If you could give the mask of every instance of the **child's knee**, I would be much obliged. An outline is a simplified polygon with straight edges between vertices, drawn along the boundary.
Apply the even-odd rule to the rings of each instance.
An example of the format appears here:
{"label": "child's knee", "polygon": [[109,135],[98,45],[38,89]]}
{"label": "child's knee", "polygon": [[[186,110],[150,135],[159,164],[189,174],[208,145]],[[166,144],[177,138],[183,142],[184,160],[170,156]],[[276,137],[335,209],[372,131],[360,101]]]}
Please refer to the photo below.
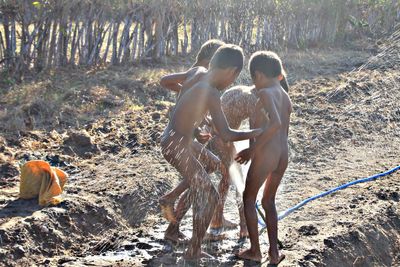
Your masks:
{"label": "child's knee", "polygon": [[272,197],[266,196],[265,195],[262,199],[261,203],[264,209],[266,209],[268,207],[274,206],[275,204],[275,199]]}
{"label": "child's knee", "polygon": [[254,205],[256,200],[256,194],[255,194],[249,190],[247,190],[245,189],[243,193],[243,201],[244,205],[250,205],[248,204]]}
{"label": "child's knee", "polygon": [[209,159],[209,163],[206,170],[208,174],[209,174],[221,169],[221,166],[222,164],[220,159],[214,156],[211,156]]}
{"label": "child's knee", "polygon": [[218,192],[212,184],[211,182],[211,185],[207,185],[207,186],[203,192],[205,192],[206,196],[208,197],[209,201],[213,201],[211,202],[216,203],[219,201],[219,194]]}

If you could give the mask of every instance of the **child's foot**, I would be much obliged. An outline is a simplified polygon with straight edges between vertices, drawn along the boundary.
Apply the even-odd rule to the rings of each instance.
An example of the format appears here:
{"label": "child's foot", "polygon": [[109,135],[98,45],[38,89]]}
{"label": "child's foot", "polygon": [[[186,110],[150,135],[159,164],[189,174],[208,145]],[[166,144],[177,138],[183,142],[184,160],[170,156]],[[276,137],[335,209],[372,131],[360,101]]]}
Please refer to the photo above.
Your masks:
{"label": "child's foot", "polygon": [[168,221],[172,223],[177,223],[177,220],[174,213],[174,202],[172,202],[164,198],[160,198],[159,201],[159,203],[163,217]]}
{"label": "child's foot", "polygon": [[262,261],[262,257],[261,252],[255,252],[249,249],[241,251],[235,255],[241,259],[248,260],[249,260],[257,262],[261,262]]}
{"label": "child's foot", "polygon": [[212,223],[210,227],[210,228],[215,230],[224,229],[231,230],[229,229],[234,229],[239,225],[235,223],[228,220],[224,218],[223,218],[221,222],[219,223]]}
{"label": "child's foot", "polygon": [[188,243],[190,239],[184,234],[180,231],[179,231],[171,233],[167,232],[166,232],[164,236],[165,239],[174,243],[182,244],[186,244]]}
{"label": "child's foot", "polygon": [[248,238],[249,236],[248,230],[246,225],[242,226],[241,224],[240,229],[239,238],[241,239]]}
{"label": "child's foot", "polygon": [[223,217],[222,227],[225,229],[235,229],[238,225],[239,224],[230,221],[224,218]]}
{"label": "child's foot", "polygon": [[281,253],[278,254],[278,255],[274,257],[270,254],[269,257],[269,262],[268,266],[270,267],[274,266],[278,266],[285,258],[285,255]]}
{"label": "child's foot", "polygon": [[225,239],[226,239],[226,235],[225,234],[221,234],[215,233],[217,234],[210,233],[206,233],[205,238],[204,236],[204,241],[221,241]]}

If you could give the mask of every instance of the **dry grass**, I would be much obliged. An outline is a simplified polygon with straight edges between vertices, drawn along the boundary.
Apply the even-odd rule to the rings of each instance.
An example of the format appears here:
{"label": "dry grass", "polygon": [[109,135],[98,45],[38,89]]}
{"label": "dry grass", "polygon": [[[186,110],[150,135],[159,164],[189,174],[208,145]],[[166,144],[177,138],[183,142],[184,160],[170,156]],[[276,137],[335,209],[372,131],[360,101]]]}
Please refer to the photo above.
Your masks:
{"label": "dry grass", "polygon": [[42,129],[48,129],[61,126],[80,126],[99,117],[106,117],[130,110],[135,111],[143,109],[144,105],[150,101],[149,94],[154,100],[165,101],[171,100],[169,93],[159,87],[158,82],[161,76],[167,73],[178,70],[182,67],[174,65],[159,65],[157,66],[137,67],[133,66],[127,67],[100,68],[91,70],[71,69],[65,69],[39,75],[20,84],[14,84],[5,89],[0,89],[0,97],[1,101],[0,114],[1,125],[0,130],[5,132],[23,130]]}
{"label": "dry grass", "polygon": [[[99,118],[114,116],[125,111],[140,111],[151,101],[164,101],[163,105],[169,106],[174,100],[172,95],[158,85],[159,78],[164,74],[183,70],[193,63],[193,57],[189,56],[185,58],[167,58],[161,63],[142,62],[140,66],[133,65],[114,67],[102,67],[90,69],[59,69],[26,78],[21,84],[7,83],[7,77],[0,82],[3,85],[0,89],[0,132],[13,132],[21,130],[46,129],[72,127],[80,127]],[[287,51],[281,53],[290,82],[321,76],[328,77],[341,71],[350,71],[358,61],[363,62],[370,54],[361,51],[345,50],[337,50]],[[246,67],[235,84],[248,84],[252,83]],[[338,65],[346,67],[337,68]],[[322,91],[327,89],[317,88]]]}

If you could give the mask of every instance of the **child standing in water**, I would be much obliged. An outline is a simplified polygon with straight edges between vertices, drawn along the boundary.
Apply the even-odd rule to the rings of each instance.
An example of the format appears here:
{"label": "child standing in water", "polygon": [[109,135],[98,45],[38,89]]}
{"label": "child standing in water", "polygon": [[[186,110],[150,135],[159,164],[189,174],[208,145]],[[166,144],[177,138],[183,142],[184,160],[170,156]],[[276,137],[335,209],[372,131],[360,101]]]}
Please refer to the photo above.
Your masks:
{"label": "child standing in water", "polygon": [[[163,77],[160,82],[161,86],[177,93],[178,93],[177,100],[181,97],[185,91],[189,89],[193,85],[198,82],[200,78],[206,74],[209,67],[210,60],[218,48],[224,45],[225,43],[215,38],[204,43],[201,47],[196,57],[196,61],[190,69],[184,72],[170,74]],[[175,242],[186,242],[187,238],[179,229],[180,222],[184,215],[190,207],[188,203],[188,192],[181,197],[177,206],[176,210],[174,210],[174,203],[189,186],[187,179],[184,179],[177,187],[162,197],[161,197],[159,201],[163,215],[170,223],[165,233],[165,239]],[[192,151],[197,159],[201,162],[208,174],[214,172],[221,168],[220,161],[213,153],[206,149],[199,143],[194,141],[192,144]],[[210,134],[202,133],[198,126],[194,131],[194,136],[199,142],[204,143],[211,137]],[[171,118],[174,108],[169,109],[169,117]]]}
{"label": "child standing in water", "polygon": [[[213,218],[210,227],[218,233],[222,229],[229,229],[234,228],[238,225],[224,218],[223,214],[223,210],[231,179],[228,169],[231,167],[236,151],[232,142],[224,142],[216,134],[210,141],[207,146],[211,151],[217,154],[221,161],[212,153],[204,149],[197,143],[195,146],[198,160],[204,165],[207,172],[211,173],[220,168],[222,178],[218,187],[218,191],[220,198]],[[224,44],[221,40],[213,39],[204,43],[201,47],[192,68],[185,72],[172,74],[162,77],[160,84],[165,88],[178,93],[178,98],[195,82],[204,74],[209,65],[212,56],[219,47]],[[229,127],[233,129],[239,129],[242,121],[250,117],[253,112],[256,105],[257,97],[253,92],[255,87],[243,86],[237,86],[226,91],[221,97],[221,101],[222,109],[228,122]],[[174,211],[173,204],[187,186],[184,180],[178,187],[164,196],[160,200],[161,208],[164,215],[170,223],[165,233],[166,239],[174,242],[185,243],[187,240],[186,236],[179,230],[180,222],[190,207],[187,202],[187,191],[180,199]],[[240,238],[248,236],[247,228],[244,217],[242,202],[238,203],[239,210],[240,226]],[[212,136],[202,133],[200,129],[196,129],[194,135],[199,142],[204,143]],[[286,92],[289,88],[285,76],[280,83]],[[211,234],[209,238],[213,238]]]}
{"label": "child standing in water", "polygon": [[240,47],[233,45],[224,45],[218,49],[211,60],[209,70],[190,88],[179,98],[176,105],[168,125],[164,132],[161,142],[162,152],[166,160],[177,169],[182,176],[189,180],[189,201],[193,208],[193,234],[184,257],[187,259],[197,259],[204,255],[201,251],[201,244],[214,212],[215,207],[218,201],[218,194],[202,164],[198,161],[193,153],[192,147],[194,142],[193,137],[194,131],[203,120],[205,115],[209,112],[212,118],[216,129],[224,141],[236,141],[254,138],[260,134],[262,130],[260,129],[244,131],[237,131],[230,129],[221,108],[220,97],[220,91],[224,89],[234,82],[243,67],[243,53]]}
{"label": "child standing in water", "polygon": [[277,190],[288,164],[288,132],[290,116],[292,109],[291,101],[288,95],[281,86],[279,81],[283,79],[283,70],[281,60],[274,52],[261,51],[252,55],[249,64],[250,73],[256,89],[257,93],[259,99],[256,106],[254,126],[266,128],[261,135],[255,138],[248,149],[243,150],[237,154],[236,159],[240,164],[246,163],[251,159],[251,164],[247,176],[243,198],[246,222],[248,229],[251,245],[250,249],[245,250],[238,253],[239,258],[261,262],[262,256],[260,249],[256,210],[254,208],[258,192],[263,183],[266,182],[262,200],[262,206],[266,212],[267,228],[270,247],[269,250],[269,258],[270,264],[279,264],[286,256],[279,253],[278,246],[278,230],[277,225],[278,221],[275,203],[275,198]]}

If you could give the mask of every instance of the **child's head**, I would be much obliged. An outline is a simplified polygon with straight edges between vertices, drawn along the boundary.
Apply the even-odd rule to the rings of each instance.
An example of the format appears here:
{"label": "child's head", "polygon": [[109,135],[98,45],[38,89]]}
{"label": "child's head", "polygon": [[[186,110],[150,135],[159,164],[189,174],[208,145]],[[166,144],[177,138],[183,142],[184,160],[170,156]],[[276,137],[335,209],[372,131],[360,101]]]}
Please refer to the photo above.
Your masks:
{"label": "child's head", "polygon": [[219,48],[225,44],[223,41],[215,39],[211,39],[204,43],[201,47],[198,53],[196,58],[196,62],[193,66],[201,66],[207,68],[209,67],[209,63],[212,57],[217,50]]}
{"label": "child's head", "polygon": [[253,81],[257,88],[262,88],[271,85],[275,80],[281,81],[285,74],[283,69],[281,60],[277,54],[273,52],[269,51],[260,51],[253,54],[250,59],[249,64],[249,70]]}
{"label": "child's head", "polygon": [[217,82],[217,89],[221,90],[224,89],[233,83],[238,76],[241,71],[243,67],[244,61],[244,56],[242,48],[236,45],[231,44],[227,44],[220,47],[215,53],[210,62],[209,70],[219,72],[217,76],[219,80]]}

